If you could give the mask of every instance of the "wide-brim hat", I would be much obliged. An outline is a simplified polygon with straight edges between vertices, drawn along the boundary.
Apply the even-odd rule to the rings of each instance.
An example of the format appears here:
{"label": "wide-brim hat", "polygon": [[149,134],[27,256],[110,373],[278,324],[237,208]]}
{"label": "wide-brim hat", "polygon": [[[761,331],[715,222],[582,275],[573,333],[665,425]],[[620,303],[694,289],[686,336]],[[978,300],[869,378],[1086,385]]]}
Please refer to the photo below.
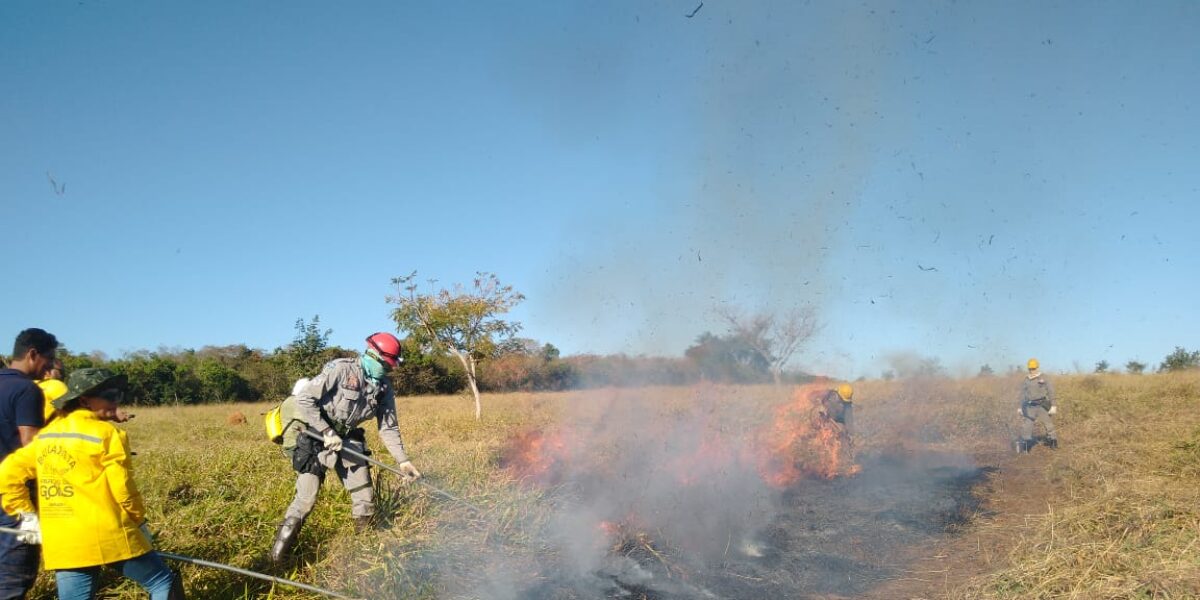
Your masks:
{"label": "wide-brim hat", "polygon": [[72,371],[68,379],[68,390],[66,394],[52,401],[54,408],[60,410],[64,408],[67,404],[83,396],[95,395],[99,392],[109,389],[124,389],[127,385],[127,377],[123,374],[118,374],[108,369],[100,368],[85,368]]}

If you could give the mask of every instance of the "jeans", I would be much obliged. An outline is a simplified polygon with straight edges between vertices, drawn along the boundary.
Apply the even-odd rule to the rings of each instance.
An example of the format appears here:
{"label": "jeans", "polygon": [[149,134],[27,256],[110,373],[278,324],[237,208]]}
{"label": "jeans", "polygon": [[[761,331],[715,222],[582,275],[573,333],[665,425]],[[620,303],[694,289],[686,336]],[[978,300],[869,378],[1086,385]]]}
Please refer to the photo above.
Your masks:
{"label": "jeans", "polygon": [[[174,575],[155,551],[136,557],[108,565],[120,570],[124,576],[135,581],[150,594],[151,600],[168,600]],[[97,590],[101,566],[78,569],[64,569],[56,571],[56,577],[59,600],[92,600]]]}
{"label": "jeans", "polygon": [[[9,600],[22,599],[33,585],[39,568],[40,554],[40,546],[25,544],[16,540],[15,536],[0,533],[0,600]],[[0,511],[0,527],[19,528],[19,520]]]}

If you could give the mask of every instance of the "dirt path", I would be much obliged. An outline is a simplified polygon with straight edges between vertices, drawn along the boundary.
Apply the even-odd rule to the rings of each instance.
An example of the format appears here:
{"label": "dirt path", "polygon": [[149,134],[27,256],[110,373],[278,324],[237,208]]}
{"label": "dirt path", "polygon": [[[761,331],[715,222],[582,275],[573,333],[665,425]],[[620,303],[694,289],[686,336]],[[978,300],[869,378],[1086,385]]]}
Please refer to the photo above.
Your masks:
{"label": "dirt path", "polygon": [[914,548],[904,574],[873,589],[859,597],[870,600],[924,600],[955,598],[955,591],[971,578],[997,570],[1007,565],[1009,552],[1023,530],[1033,526],[1031,518],[1045,513],[1056,488],[1046,475],[1047,467],[1054,458],[1054,452],[1066,453],[1069,449],[1053,451],[1039,446],[1030,455],[998,454],[978,458],[982,465],[995,467],[985,483],[975,489],[982,502],[979,516],[960,530],[937,540],[924,548]]}

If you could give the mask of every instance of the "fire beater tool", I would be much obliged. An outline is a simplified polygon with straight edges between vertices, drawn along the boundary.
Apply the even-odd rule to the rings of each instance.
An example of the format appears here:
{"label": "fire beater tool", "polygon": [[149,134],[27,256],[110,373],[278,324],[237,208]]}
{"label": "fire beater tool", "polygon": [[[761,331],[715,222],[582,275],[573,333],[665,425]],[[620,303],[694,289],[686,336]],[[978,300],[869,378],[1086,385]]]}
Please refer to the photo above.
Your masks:
{"label": "fire beater tool", "polygon": [[[462,505],[469,508],[479,514],[484,512],[479,506],[458,497],[418,477],[415,482],[425,488],[432,493],[445,499]],[[340,452],[367,462],[397,475],[407,481],[409,477],[395,468],[349,448],[343,447]],[[305,429],[301,432],[315,440],[323,442],[324,438],[319,434],[309,429]]]}
{"label": "fire beater tool", "polygon": [[[286,586],[294,587],[326,596],[346,600],[362,600],[360,599],[329,590],[287,579],[273,576],[228,565],[162,551],[156,552],[164,558],[176,561],[183,562],[205,567],[220,569]],[[15,535],[20,535],[28,532],[14,528],[0,527],[0,532]]]}

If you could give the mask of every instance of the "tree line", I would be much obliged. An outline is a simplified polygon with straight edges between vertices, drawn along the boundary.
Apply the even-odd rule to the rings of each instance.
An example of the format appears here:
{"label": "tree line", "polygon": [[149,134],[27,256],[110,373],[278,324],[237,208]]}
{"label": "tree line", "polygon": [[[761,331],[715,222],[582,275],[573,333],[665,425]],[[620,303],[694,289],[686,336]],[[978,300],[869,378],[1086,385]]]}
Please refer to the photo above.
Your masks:
{"label": "tree line", "polygon": [[[98,352],[78,353],[64,347],[57,352],[67,374],[78,368],[107,367],[129,378],[127,403],[142,406],[270,400],[285,398],[297,378],[314,376],[331,359],[358,356],[358,350],[329,345],[330,330],[321,328],[319,316],[296,320],[293,341],[269,351],[236,344],[188,349],[161,348],[154,351],[143,350],[112,358]],[[685,385],[707,380],[735,383],[765,383],[775,379],[769,362],[749,349],[750,343],[735,333],[720,335],[704,332],[682,357],[629,356],[624,354],[563,356],[553,344],[513,336],[492,347],[487,356],[477,356],[478,389],[485,392],[556,391],[614,386]],[[389,374],[398,395],[454,395],[470,388],[460,359],[425,351],[412,338],[404,338],[404,361]],[[783,372],[779,375],[788,382],[808,380],[804,374]]]}
{"label": "tree line", "polygon": [[[190,349],[164,349],[136,352],[112,359],[99,353],[79,354],[64,348],[58,352],[66,371],[86,367],[103,366],[125,374],[130,382],[128,403],[136,405],[161,405],[270,400],[284,398],[297,378],[314,376],[329,359],[356,356],[358,351],[328,345],[329,330],[321,331],[318,318],[297,321],[297,336],[291,343],[268,352],[238,344]],[[768,383],[776,379],[768,364],[735,334],[703,332],[681,357],[628,356],[623,354],[563,356],[554,345],[523,338],[512,339],[479,365],[478,386],[483,392],[560,391],[586,388],[689,385],[703,381],[730,383]],[[414,344],[405,344],[405,361],[389,374],[398,395],[445,395],[459,393],[469,389],[458,359],[421,353]],[[1161,372],[1200,368],[1200,352],[1177,348],[1158,365]],[[795,370],[780,373],[783,383],[803,383],[814,377]]]}

